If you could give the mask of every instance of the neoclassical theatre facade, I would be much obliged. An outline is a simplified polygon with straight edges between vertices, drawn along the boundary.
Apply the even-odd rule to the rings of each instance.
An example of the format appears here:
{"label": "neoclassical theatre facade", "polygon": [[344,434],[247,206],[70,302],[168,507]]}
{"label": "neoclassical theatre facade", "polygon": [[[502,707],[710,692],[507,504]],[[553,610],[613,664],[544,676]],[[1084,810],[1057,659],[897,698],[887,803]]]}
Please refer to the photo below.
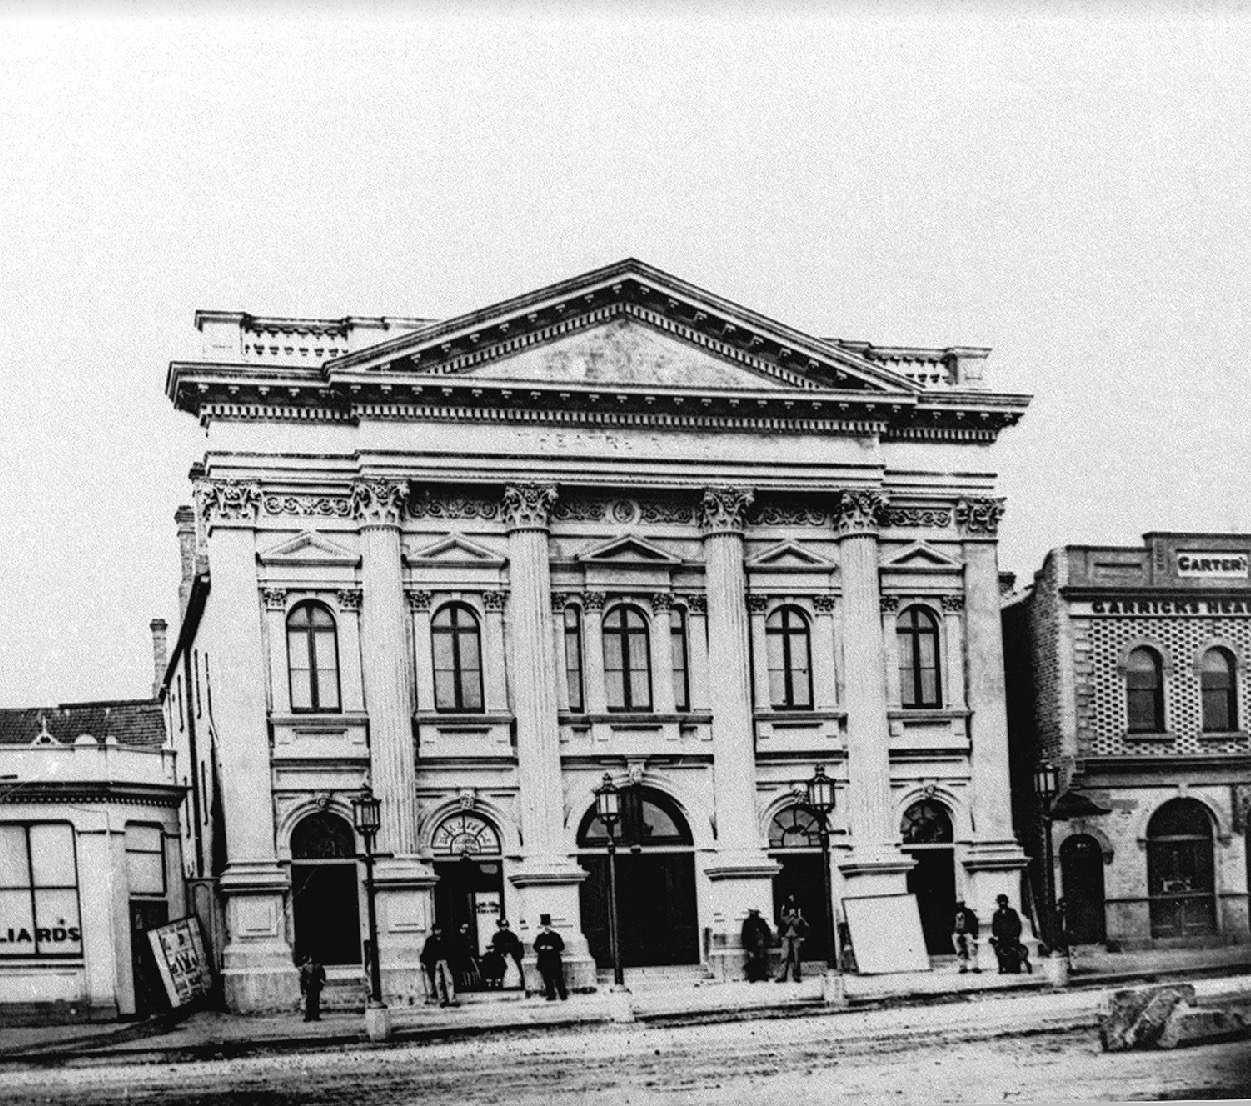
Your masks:
{"label": "neoclassical theatre facade", "polygon": [[286,1005],[297,993],[293,954],[312,950],[342,977],[359,977],[366,910],[349,801],[367,779],[382,801],[377,888],[380,962],[390,1002],[419,999],[419,947],[436,919],[486,942],[503,913],[528,944],[545,912],[564,936],[572,984],[592,987],[608,959],[605,829],[594,816],[594,790],[607,774],[624,793],[619,878],[622,955],[627,966],[682,965],[723,977],[742,971],[738,932],[749,907],[773,918],[780,895],[796,893],[814,926],[808,955],[825,957],[820,840],[802,788],[819,764],[836,780],[831,861],[836,916],[887,918],[900,948],[920,935],[931,953],[949,952],[952,905],[961,896],[988,918],[1001,891],[1018,904],[1023,854],[1013,834],[1010,809],[992,444],[1023,412],[1028,398],[989,391],[982,377],[987,350],[888,348],[808,336],[633,260],[448,320],[290,320],[201,311],[202,358],[170,365],[168,397],[206,428],[207,452],[192,470],[195,508],[180,510],[185,613],[167,688],[171,732],[193,768],[186,824],[190,876],[215,896],[227,1001],[240,1010]]}

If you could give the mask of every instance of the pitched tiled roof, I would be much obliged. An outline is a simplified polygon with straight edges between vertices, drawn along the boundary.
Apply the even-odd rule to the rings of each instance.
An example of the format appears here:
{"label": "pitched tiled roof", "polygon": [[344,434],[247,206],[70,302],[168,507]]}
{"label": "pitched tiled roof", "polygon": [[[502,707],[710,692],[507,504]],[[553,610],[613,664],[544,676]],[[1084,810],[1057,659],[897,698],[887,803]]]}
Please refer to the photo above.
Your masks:
{"label": "pitched tiled roof", "polygon": [[80,735],[88,734],[101,743],[109,737],[115,737],[119,744],[127,746],[161,747],[166,738],[163,714],[160,704],[152,700],[123,700],[60,705],[47,707],[0,709],[0,745],[31,745],[44,729],[59,743],[72,745]]}

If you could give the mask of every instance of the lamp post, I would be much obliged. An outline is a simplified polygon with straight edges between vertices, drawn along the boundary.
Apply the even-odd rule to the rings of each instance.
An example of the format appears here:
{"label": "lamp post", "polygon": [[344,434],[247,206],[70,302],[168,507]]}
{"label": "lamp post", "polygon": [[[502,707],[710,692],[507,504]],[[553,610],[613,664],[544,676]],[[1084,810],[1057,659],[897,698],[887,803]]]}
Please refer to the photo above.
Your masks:
{"label": "lamp post", "polygon": [[366,1030],[370,1040],[384,1040],[390,1037],[390,1022],[388,1008],[382,1000],[375,900],[373,841],[380,827],[380,802],[367,782],[352,800],[354,826],[365,842],[366,889],[370,977],[370,995],[366,1010]]}
{"label": "lamp post", "polygon": [[1045,905],[1044,936],[1050,949],[1055,953],[1058,945],[1056,938],[1056,911],[1053,850],[1053,822],[1051,805],[1059,790],[1059,774],[1057,768],[1048,762],[1035,767],[1033,777],[1034,789],[1039,800],[1044,826],[1045,881],[1044,886]]}
{"label": "lamp post", "polygon": [[821,850],[826,930],[827,966],[831,973],[839,973],[838,957],[836,948],[833,897],[830,868],[830,853],[828,815],[835,807],[835,794],[834,783],[826,775],[824,765],[819,765],[815,768],[813,777],[806,783],[807,806],[817,815]]}
{"label": "lamp post", "polygon": [[618,931],[618,917],[615,858],[616,854],[615,828],[620,816],[620,795],[609,774],[605,772],[602,785],[595,790],[597,816],[605,828],[607,838],[609,909],[608,915],[610,948],[613,964],[615,986],[619,988],[625,986]]}

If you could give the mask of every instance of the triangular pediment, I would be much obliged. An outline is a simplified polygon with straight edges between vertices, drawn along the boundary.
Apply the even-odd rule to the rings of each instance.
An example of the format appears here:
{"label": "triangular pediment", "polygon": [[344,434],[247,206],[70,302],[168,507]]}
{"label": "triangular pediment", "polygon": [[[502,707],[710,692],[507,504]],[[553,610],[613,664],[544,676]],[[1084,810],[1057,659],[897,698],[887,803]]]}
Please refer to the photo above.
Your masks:
{"label": "triangular pediment", "polygon": [[360,563],[360,555],[338,544],[319,532],[305,531],[300,534],[258,554],[262,564],[325,566],[337,565],[344,566],[354,566]]}
{"label": "triangular pediment", "polygon": [[870,394],[883,398],[916,396],[918,384],[835,342],[796,331],[634,259],[629,259],[478,311],[459,316],[328,362],[327,376],[351,380],[380,375],[399,382],[451,376],[493,383],[510,382],[589,388],[633,387],[703,391],[828,391]]}
{"label": "triangular pediment", "polygon": [[831,561],[793,541],[784,541],[764,551],[748,561],[748,567],[762,569],[776,569],[829,570],[835,567]]}
{"label": "triangular pediment", "polygon": [[584,563],[603,563],[639,565],[679,565],[683,561],[643,538],[633,535],[624,535],[588,548],[575,555],[575,560]]}
{"label": "triangular pediment", "polygon": [[931,571],[937,569],[960,570],[962,565],[938,549],[924,542],[914,542],[883,559],[882,568],[926,570]]}
{"label": "triangular pediment", "polygon": [[504,564],[505,560],[493,551],[478,544],[459,534],[452,534],[426,547],[405,555],[404,561],[409,564],[420,564],[424,566],[441,565],[455,566],[498,567]]}

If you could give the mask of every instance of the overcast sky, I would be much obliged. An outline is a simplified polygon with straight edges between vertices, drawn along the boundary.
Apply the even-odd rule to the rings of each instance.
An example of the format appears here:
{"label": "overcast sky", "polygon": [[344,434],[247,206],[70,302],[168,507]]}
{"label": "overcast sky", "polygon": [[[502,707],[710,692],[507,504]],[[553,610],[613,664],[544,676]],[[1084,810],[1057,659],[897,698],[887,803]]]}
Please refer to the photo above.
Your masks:
{"label": "overcast sky", "polygon": [[1002,567],[1029,576],[1047,549],[1063,543],[1133,543],[1147,529],[1251,529],[1251,323],[1251,11],[1246,4],[701,4],[236,6],[232,5],[12,6],[0,12],[0,706],[147,695],[151,681],[150,618],[178,619],[174,508],[188,499],[187,468],[204,450],[196,420],[171,409],[162,390],[169,360],[196,352],[193,311],[207,307],[283,315],[386,314],[447,317],[631,255],[804,331],[880,343],[991,346],[990,385],[1036,395],[1025,420],[996,447],[1009,511],[1002,528]]}

